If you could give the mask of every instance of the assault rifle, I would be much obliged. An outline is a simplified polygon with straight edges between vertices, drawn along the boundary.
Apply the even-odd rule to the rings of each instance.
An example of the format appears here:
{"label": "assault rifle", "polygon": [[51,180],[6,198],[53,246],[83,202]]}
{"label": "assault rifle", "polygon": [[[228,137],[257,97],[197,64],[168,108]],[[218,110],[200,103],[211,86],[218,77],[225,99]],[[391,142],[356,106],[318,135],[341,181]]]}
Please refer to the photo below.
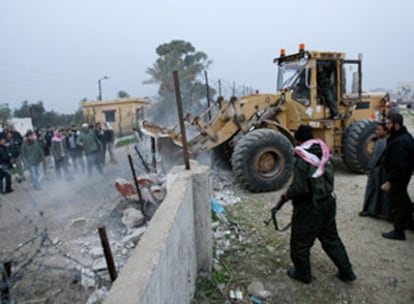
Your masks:
{"label": "assault rifle", "polygon": [[267,220],[264,221],[265,225],[268,226],[272,220],[276,231],[286,231],[291,225],[291,223],[287,224],[285,227],[281,228],[278,227],[277,219],[276,218],[276,214],[282,207],[287,200],[286,200],[284,196],[281,196],[277,204],[271,210],[271,218]]}

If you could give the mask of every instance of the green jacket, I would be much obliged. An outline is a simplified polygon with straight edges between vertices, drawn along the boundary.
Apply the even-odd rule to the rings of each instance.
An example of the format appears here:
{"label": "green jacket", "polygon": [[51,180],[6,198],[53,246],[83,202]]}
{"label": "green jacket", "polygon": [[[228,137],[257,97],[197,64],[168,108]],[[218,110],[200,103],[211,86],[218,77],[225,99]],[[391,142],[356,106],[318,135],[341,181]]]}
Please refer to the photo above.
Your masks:
{"label": "green jacket", "polygon": [[84,131],[82,130],[79,135],[76,142],[78,145],[82,146],[85,153],[86,154],[97,151],[100,149],[99,142],[93,130]]}
{"label": "green jacket", "polygon": [[43,149],[40,143],[36,140],[34,142],[28,141],[30,140],[25,139],[22,145],[21,150],[21,156],[22,160],[26,166],[36,166],[40,164],[44,159],[44,154]]}

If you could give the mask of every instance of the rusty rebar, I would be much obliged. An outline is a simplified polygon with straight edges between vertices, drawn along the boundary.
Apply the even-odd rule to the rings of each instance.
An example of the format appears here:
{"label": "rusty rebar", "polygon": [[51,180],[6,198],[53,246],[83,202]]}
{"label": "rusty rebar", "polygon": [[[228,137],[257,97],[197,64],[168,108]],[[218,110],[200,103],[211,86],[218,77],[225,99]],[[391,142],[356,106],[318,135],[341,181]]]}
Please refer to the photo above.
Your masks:
{"label": "rusty rebar", "polygon": [[101,242],[105,257],[107,265],[111,280],[113,282],[117,279],[117,274],[114,261],[107,235],[105,227],[99,227],[98,230]]}
{"label": "rusty rebar", "polygon": [[184,161],[186,170],[190,170],[189,154],[187,142],[186,138],[186,134],[184,122],[182,103],[180,89],[178,72],[175,70],[173,73],[174,82],[176,99],[177,103],[177,108],[179,121],[182,140]]}
{"label": "rusty rebar", "polygon": [[156,148],[156,142],[154,137],[151,137],[151,145],[152,161],[152,166],[154,170],[154,172],[157,172],[157,165]]}
{"label": "rusty rebar", "polygon": [[135,171],[133,164],[132,158],[130,154],[128,154],[128,158],[131,170],[133,176],[134,182],[137,192],[139,199],[140,202],[143,203],[142,195],[139,187]]}

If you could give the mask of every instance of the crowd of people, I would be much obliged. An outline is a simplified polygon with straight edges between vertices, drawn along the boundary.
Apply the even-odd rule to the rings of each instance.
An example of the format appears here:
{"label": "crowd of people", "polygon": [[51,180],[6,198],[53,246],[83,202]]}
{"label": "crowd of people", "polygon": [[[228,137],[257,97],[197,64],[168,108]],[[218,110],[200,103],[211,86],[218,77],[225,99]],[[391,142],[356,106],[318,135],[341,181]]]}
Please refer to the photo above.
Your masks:
{"label": "crowd of people", "polygon": [[44,130],[40,129],[29,130],[23,135],[13,126],[9,128],[8,124],[3,124],[0,134],[0,191],[4,194],[13,192],[12,179],[13,167],[17,171],[16,182],[25,181],[24,167],[28,168],[33,189],[41,190],[39,166],[43,168],[43,175],[46,179],[50,179],[52,174],[51,168],[54,168],[54,175],[59,179],[72,180],[74,174],[86,174],[91,176],[94,168],[100,175],[104,175],[103,168],[105,166],[107,153],[111,163],[117,163],[114,152],[115,133],[110,123],[105,123],[105,128],[99,121],[96,125],[84,123],[79,131],[76,125],[66,129],[59,128],[53,129],[49,126]]}

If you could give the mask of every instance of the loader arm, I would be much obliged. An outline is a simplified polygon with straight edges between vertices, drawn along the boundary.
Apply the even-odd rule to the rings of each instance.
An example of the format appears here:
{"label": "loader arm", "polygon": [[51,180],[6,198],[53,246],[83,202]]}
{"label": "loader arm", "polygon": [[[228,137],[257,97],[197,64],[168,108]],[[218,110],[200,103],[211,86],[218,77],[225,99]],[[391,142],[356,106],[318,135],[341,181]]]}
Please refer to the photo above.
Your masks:
{"label": "loader arm", "polygon": [[[188,142],[188,146],[191,152],[200,152],[207,151],[220,145],[227,141],[240,131],[247,133],[255,120],[254,115],[261,115],[270,107],[280,108],[284,100],[281,94],[276,95],[272,94],[259,94],[245,96],[240,99],[235,99],[226,103],[221,103],[221,107],[219,111],[215,113],[210,121],[203,121],[206,116],[206,112],[212,110],[210,108],[196,117],[189,114],[186,117],[186,128],[193,126],[200,132]],[[182,146],[182,142],[181,135],[173,130],[161,127],[155,124],[144,121],[141,125],[143,131],[157,137],[170,137],[175,144]]]}
{"label": "loader arm", "polygon": [[230,139],[240,131],[247,133],[255,120],[253,116],[258,115],[257,118],[261,115],[270,107],[274,107],[279,108],[282,104],[281,99],[281,95],[267,94],[260,95],[256,94],[245,96],[238,100],[235,99],[227,103],[211,120],[205,124],[204,128],[199,128],[200,133],[189,142],[192,151],[197,152],[207,151],[222,144]]}

